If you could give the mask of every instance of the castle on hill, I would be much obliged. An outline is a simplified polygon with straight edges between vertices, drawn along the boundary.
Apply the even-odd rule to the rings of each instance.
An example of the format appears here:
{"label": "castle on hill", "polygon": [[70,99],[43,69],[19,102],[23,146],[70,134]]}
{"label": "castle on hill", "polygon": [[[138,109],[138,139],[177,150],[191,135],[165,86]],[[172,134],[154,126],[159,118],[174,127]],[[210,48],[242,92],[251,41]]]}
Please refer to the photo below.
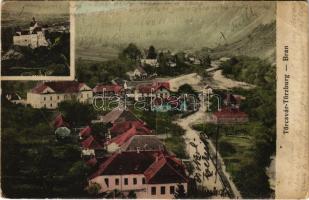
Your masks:
{"label": "castle on hill", "polygon": [[40,26],[33,16],[32,22],[31,20],[29,31],[28,29],[24,31],[20,29],[17,29],[15,34],[13,37],[13,43],[14,45],[23,46],[28,46],[33,49],[42,46],[48,46],[49,43],[48,42],[45,36],[45,33],[46,29]]}

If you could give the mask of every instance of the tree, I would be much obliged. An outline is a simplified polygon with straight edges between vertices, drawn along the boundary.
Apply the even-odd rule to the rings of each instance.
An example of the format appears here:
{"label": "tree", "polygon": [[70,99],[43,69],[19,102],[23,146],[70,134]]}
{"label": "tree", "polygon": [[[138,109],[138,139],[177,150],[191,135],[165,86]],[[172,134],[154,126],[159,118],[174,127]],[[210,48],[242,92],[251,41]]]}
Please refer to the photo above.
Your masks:
{"label": "tree", "polygon": [[211,65],[211,59],[209,55],[205,55],[207,56],[202,57],[201,61],[203,62],[201,64],[205,67],[210,67]]}
{"label": "tree", "polygon": [[128,195],[127,197],[130,199],[136,199],[137,198],[136,193],[132,190],[131,190]]}
{"label": "tree", "polygon": [[123,50],[122,55],[132,60],[136,60],[140,58],[141,56],[141,52],[135,44],[131,43],[127,46],[129,47],[127,47]]}
{"label": "tree", "polygon": [[94,196],[98,195],[101,189],[101,187],[98,183],[92,182],[91,182],[86,189],[89,194],[93,196]]}
{"label": "tree", "polygon": [[194,94],[192,95],[197,96],[197,92],[193,89],[191,85],[187,84],[184,84],[180,86],[178,90],[178,93],[181,94]]}
{"label": "tree", "polygon": [[157,54],[155,49],[154,46],[151,45],[149,48],[148,52],[147,59],[156,59],[157,58]]}
{"label": "tree", "polygon": [[81,126],[90,123],[90,121],[96,117],[96,115],[93,109],[90,105],[84,104],[74,100],[72,101],[66,101],[59,103],[59,110],[64,116],[64,118],[68,120],[68,122],[72,124],[74,128],[76,126]]}
{"label": "tree", "polygon": [[185,189],[183,185],[182,184],[178,184],[177,187],[176,191],[174,195],[175,198],[177,199],[181,199],[186,198],[187,194],[185,193]]}
{"label": "tree", "polygon": [[108,130],[108,126],[106,124],[100,123],[96,123],[91,125],[92,133],[95,136],[97,136],[101,138],[106,138],[106,137]]}

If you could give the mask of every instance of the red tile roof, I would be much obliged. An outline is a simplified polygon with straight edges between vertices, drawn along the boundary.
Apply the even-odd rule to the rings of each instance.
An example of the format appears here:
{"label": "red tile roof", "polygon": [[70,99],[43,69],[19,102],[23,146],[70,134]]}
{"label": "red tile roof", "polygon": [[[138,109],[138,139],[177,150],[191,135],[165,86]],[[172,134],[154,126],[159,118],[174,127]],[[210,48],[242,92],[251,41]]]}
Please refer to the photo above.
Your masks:
{"label": "red tile roof", "polygon": [[151,93],[151,91],[155,91],[154,92],[161,88],[165,88],[165,89],[169,90],[170,88],[169,82],[152,82],[154,83],[144,84],[138,85],[137,88],[138,89],[140,93]]}
{"label": "red tile roof", "polygon": [[127,121],[137,121],[141,120],[139,119],[129,110],[122,109],[116,108],[114,108],[114,109],[102,117],[102,121],[105,123],[117,123]]}
{"label": "red tile roof", "polygon": [[101,175],[109,175],[130,174],[141,174],[152,164],[155,159],[153,155],[153,152],[139,152],[141,153],[133,152],[122,152],[120,153],[115,153],[111,156],[105,161],[100,164],[98,170],[89,177],[91,179]]}
{"label": "red tile roof", "polygon": [[156,160],[144,173],[146,180],[147,183],[154,184],[163,183],[188,182],[188,179],[186,175],[184,166],[183,165],[179,160],[174,157],[167,156],[160,152],[157,156]]}
{"label": "red tile roof", "polygon": [[156,151],[144,151],[142,152],[133,151],[129,152],[125,152],[115,153],[111,156],[105,161],[100,164],[98,170],[89,177],[91,179],[101,175],[117,175],[140,174],[144,174],[146,178],[146,182],[151,184],[166,183],[179,183],[188,181],[183,164],[179,161],[175,161],[175,158],[166,155],[162,152]]}
{"label": "red tile roof", "polygon": [[223,109],[220,111],[214,112],[213,114],[218,118],[228,118],[243,117],[248,117],[248,115],[244,112],[236,110]]}
{"label": "red tile roof", "polygon": [[81,87],[85,85],[84,83],[80,83],[76,81],[53,81],[49,82],[41,82],[34,87],[30,92],[40,94],[48,87],[55,91],[55,93],[74,93],[79,92]]}
{"label": "red tile roof", "polygon": [[55,118],[54,122],[54,126],[55,128],[64,127],[69,127],[69,125],[66,121],[65,123],[64,116],[62,114],[58,114]]}
{"label": "red tile roof", "polygon": [[91,130],[90,126],[88,126],[86,127],[80,131],[79,136],[85,138],[89,136],[90,136],[91,132]]}
{"label": "red tile roof", "polygon": [[214,118],[214,122],[220,124],[231,124],[244,123],[248,121],[248,116],[247,114],[236,109],[234,110],[226,108],[223,109],[223,110],[213,113]]}
{"label": "red tile roof", "polygon": [[103,90],[105,90],[105,92],[114,92],[115,94],[119,94],[121,92],[122,88],[122,86],[118,85],[108,85],[98,84],[98,86],[97,84],[93,90],[94,93],[103,93]]}
{"label": "red tile roof", "polygon": [[90,158],[90,159],[86,161],[86,164],[90,166],[95,166],[97,164],[97,160],[96,157],[94,157]]}
{"label": "red tile roof", "polygon": [[111,129],[110,128],[110,132],[112,136],[113,137],[114,137],[122,133],[123,133],[132,127],[135,126],[137,131],[143,134],[150,134],[151,132],[150,128],[144,123],[141,121],[123,121],[125,122],[114,123]]}
{"label": "red tile roof", "polygon": [[101,145],[92,135],[90,136],[86,139],[81,142],[81,144],[82,148],[87,149],[103,149],[104,147],[105,146]]}
{"label": "red tile roof", "polygon": [[134,125],[133,127],[132,127],[128,130],[120,135],[117,136],[113,138],[109,141],[108,140],[108,144],[115,143],[119,146],[123,145],[126,142],[133,136],[139,133],[137,131]]}

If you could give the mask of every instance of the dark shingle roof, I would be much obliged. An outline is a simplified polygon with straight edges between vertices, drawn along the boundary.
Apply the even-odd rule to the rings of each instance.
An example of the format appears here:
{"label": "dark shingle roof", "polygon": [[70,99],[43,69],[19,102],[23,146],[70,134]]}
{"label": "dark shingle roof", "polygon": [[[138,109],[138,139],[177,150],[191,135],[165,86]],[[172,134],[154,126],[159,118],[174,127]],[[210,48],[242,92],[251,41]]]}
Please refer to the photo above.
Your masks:
{"label": "dark shingle roof", "polygon": [[163,143],[154,135],[136,135],[132,137],[131,137],[129,141],[125,144],[123,145],[122,150],[125,151],[137,151],[138,148],[141,151],[160,151],[165,150],[165,147]]}

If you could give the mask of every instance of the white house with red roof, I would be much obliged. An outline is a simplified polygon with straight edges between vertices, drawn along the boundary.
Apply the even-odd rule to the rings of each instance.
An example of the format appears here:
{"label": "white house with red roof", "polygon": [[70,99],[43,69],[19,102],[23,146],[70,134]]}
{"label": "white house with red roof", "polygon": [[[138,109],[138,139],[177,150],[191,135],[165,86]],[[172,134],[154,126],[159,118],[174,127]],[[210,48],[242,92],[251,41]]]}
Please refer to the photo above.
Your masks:
{"label": "white house with red roof", "polygon": [[129,76],[130,80],[140,79],[144,79],[148,76],[147,72],[142,68],[143,67],[137,66],[134,71],[130,71],[126,73]]}
{"label": "white house with red roof", "polygon": [[57,108],[59,103],[63,101],[76,99],[78,101],[84,103],[90,103],[93,96],[92,89],[84,83],[80,83],[76,81],[51,81],[49,82],[40,82],[32,89],[27,93],[27,104],[30,104],[34,108],[42,108],[53,109]]}
{"label": "white house with red roof", "polygon": [[173,198],[179,184],[183,185],[186,193],[188,186],[188,178],[185,167],[181,161],[176,158],[161,151],[132,151],[128,152],[119,152],[112,155],[100,164],[98,168],[89,178],[89,183],[98,183],[100,186],[100,193],[106,192],[107,193],[111,192],[116,189],[119,190],[125,194],[127,194],[131,191],[135,192],[138,198],[149,198],[153,199],[158,198],[170,199]]}
{"label": "white house with red roof", "polygon": [[240,111],[237,109],[223,108],[222,110],[214,112],[212,115],[212,122],[218,124],[231,124],[244,123],[248,122],[248,115],[244,112]]}
{"label": "white house with red roof", "polygon": [[115,85],[111,84],[110,85],[102,84],[97,84],[93,90],[94,94],[97,94],[104,95],[104,97],[109,97],[117,95],[120,95],[123,90],[123,87],[119,85]]}
{"label": "white house with red roof", "polygon": [[136,101],[144,97],[157,97],[168,98],[170,95],[170,86],[169,82],[152,82],[154,83],[143,84],[137,85],[134,92],[134,98]]}

